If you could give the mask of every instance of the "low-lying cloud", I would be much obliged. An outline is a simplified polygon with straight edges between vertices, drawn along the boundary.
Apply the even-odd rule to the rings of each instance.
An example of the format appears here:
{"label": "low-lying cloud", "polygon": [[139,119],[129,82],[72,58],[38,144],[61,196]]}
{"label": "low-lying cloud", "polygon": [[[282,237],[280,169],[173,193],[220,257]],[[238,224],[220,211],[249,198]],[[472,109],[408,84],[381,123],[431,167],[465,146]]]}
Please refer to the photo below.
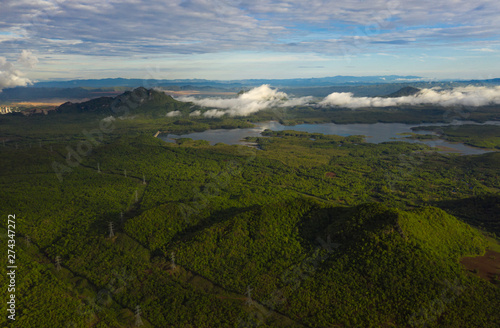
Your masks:
{"label": "low-lying cloud", "polygon": [[373,107],[385,107],[405,105],[438,105],[446,107],[453,106],[468,106],[475,107],[496,104],[500,104],[500,86],[490,87],[467,86],[465,87],[458,87],[450,90],[428,89],[423,89],[415,95],[391,98],[373,97],[353,97],[353,93],[332,93],[317,104],[323,107],[334,106],[350,108]]}
{"label": "low-lying cloud", "polygon": [[459,106],[477,107],[482,106],[500,104],[500,86],[491,87],[475,86],[458,87],[446,90],[437,88],[423,89],[414,95],[388,98],[380,97],[354,97],[351,92],[332,93],[318,102],[314,102],[311,96],[296,98],[291,98],[285,93],[272,89],[267,85],[262,85],[242,94],[235,98],[206,98],[182,97],[178,99],[185,102],[190,102],[209,109],[203,112],[199,110],[193,111],[189,116],[201,116],[209,118],[217,118],[225,115],[234,116],[247,116],[268,108],[284,108],[309,104],[313,106],[324,107],[340,107],[353,109],[367,107],[386,107],[401,106],[434,105],[446,107]]}
{"label": "low-lying cloud", "polygon": [[191,102],[203,107],[213,108],[200,115],[208,118],[219,117],[224,115],[235,116],[247,116],[258,112],[265,109],[276,107],[290,107],[302,105],[309,103],[313,97],[290,98],[287,94],[270,88],[269,85],[262,85],[239,95],[235,98],[205,98],[201,99],[193,97],[183,97],[178,100],[187,102]]}
{"label": "low-lying cloud", "polygon": [[169,112],[165,115],[168,117],[175,117],[180,116],[183,114],[179,111],[173,111]]}
{"label": "low-lying cloud", "polygon": [[32,82],[27,78],[23,77],[23,74],[18,70],[15,67],[12,63],[8,62],[5,57],[0,57],[0,92],[6,88],[10,88],[18,86],[26,86]]}

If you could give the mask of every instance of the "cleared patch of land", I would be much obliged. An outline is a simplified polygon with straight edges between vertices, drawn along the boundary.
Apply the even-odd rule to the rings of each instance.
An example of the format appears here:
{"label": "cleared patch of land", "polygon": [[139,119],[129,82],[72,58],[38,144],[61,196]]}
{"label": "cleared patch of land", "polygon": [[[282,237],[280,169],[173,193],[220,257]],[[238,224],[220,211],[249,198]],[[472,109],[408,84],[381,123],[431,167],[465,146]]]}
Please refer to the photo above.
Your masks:
{"label": "cleared patch of land", "polygon": [[493,283],[499,284],[500,274],[500,253],[492,250],[487,250],[485,254],[486,255],[474,257],[465,257],[461,259],[460,263],[468,270],[475,273],[480,277]]}
{"label": "cleared patch of land", "polygon": [[50,106],[58,106],[68,101],[68,100],[59,99],[55,99],[53,100],[49,100],[39,101],[41,102],[34,101],[20,102],[12,103],[12,106],[19,107],[31,107]]}

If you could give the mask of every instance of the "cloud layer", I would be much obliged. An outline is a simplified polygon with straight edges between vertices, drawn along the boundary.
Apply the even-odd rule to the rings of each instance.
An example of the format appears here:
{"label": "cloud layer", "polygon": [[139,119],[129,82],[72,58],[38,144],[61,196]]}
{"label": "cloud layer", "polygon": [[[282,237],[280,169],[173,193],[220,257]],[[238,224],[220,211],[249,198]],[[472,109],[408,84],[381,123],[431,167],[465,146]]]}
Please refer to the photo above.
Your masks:
{"label": "cloud layer", "polygon": [[325,107],[334,106],[350,108],[373,107],[384,107],[406,105],[419,105],[430,104],[444,106],[469,106],[473,107],[482,106],[493,104],[500,104],[500,86],[490,88],[486,87],[466,86],[468,87],[458,87],[451,90],[423,89],[415,95],[392,98],[370,97],[353,97],[353,93],[332,93],[319,102],[319,106]]}
{"label": "cloud layer", "polygon": [[[15,66],[4,57],[0,57],[0,93],[4,89],[19,86],[25,86],[31,83],[29,79],[23,76],[22,72],[15,68]],[[26,58],[26,54],[23,50],[23,53],[20,58],[21,60],[25,56]],[[36,58],[35,56],[30,58]]]}
{"label": "cloud layer", "polygon": [[[267,84],[253,89],[234,98],[209,98],[179,97],[179,101],[190,102],[209,109],[203,112],[199,110],[192,111],[189,116],[201,116],[209,118],[221,117],[225,115],[234,116],[247,116],[265,109],[290,107],[302,105],[308,105],[320,107],[339,107],[352,109],[370,107],[378,107],[430,105],[437,105],[445,107],[460,106],[476,107],[496,104],[500,104],[500,86],[492,87],[482,87],[474,86],[458,87],[450,90],[432,89],[422,89],[416,95],[390,98],[374,97],[354,97],[352,93],[332,93],[318,102],[313,101],[313,97],[290,98],[286,93],[271,89]],[[172,112],[169,116],[179,115],[180,113]]]}
{"label": "cloud layer", "polygon": [[235,98],[208,98],[182,97],[178,99],[187,102],[191,102],[204,107],[215,108],[207,111],[202,114],[198,111],[191,116],[201,115],[211,118],[216,117],[220,117],[224,115],[235,116],[247,116],[262,110],[275,107],[289,107],[303,105],[311,101],[312,97],[289,98],[287,94],[270,88],[269,85],[264,85],[254,88],[242,94]]}
{"label": "cloud layer", "polygon": [[487,39],[498,43],[500,2],[493,0],[470,1],[466,0],[376,0],[372,1],[352,0],[337,2],[326,0],[241,0],[237,1],[219,0],[176,0],[172,1],[154,0],[143,1],[137,0],[46,0],[40,1],[18,0],[3,0],[0,15],[0,42],[4,51],[34,47],[43,52],[101,55],[110,55],[146,53],[171,53],[182,54],[245,50],[316,51],[326,53],[358,52],[363,45],[378,48],[425,43],[437,45]]}
{"label": "cloud layer", "polygon": [[[500,2],[496,0],[371,0],[346,0],[338,2],[327,0],[169,0],[2,0],[0,14],[0,55],[13,63],[22,49],[30,49],[40,57],[39,69],[29,76],[35,79],[132,77],[145,78],[147,65],[160,68],[153,78],[202,78],[215,79],[320,77],[338,75],[373,75],[392,74],[447,78],[490,78],[500,74],[497,63],[500,55]],[[282,54],[293,59],[275,62],[275,58]],[[393,60],[379,58],[385,55],[393,56]],[[29,66],[36,61],[25,58]],[[308,59],[312,55],[320,60]]]}

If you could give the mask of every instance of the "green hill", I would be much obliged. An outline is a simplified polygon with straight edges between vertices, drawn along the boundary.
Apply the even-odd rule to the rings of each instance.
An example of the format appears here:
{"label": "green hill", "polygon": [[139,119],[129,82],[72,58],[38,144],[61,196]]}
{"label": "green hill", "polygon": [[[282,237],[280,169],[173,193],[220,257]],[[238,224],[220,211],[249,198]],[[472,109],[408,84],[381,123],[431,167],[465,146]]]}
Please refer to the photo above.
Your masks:
{"label": "green hill", "polygon": [[108,114],[111,113],[111,105],[113,102],[114,98],[110,97],[101,97],[97,98],[81,103],[77,103],[67,102],[59,106],[56,110],[57,113],[104,113]]}
{"label": "green hill", "polygon": [[[348,326],[377,327],[391,325],[403,327],[409,322],[421,327],[420,321],[430,327],[438,325],[437,316],[444,317],[448,327],[464,326],[460,316],[464,311],[473,316],[477,315],[469,309],[471,300],[479,296],[474,288],[484,288],[485,301],[492,301],[500,295],[497,291],[469,278],[463,273],[458,261],[461,256],[482,253],[486,245],[484,238],[476,231],[439,209],[430,207],[412,211],[403,211],[389,208],[379,204],[370,204],[353,207],[333,207],[303,198],[292,201],[248,209],[226,217],[217,216],[218,221],[203,229],[189,233],[173,230],[172,221],[182,221],[182,216],[172,216],[172,212],[156,213],[156,220],[146,213],[130,221],[127,230],[131,233],[141,227],[145,234],[137,233],[136,238],[146,242],[152,231],[147,227],[164,227],[172,232],[173,238],[161,238],[170,251],[174,251],[181,265],[187,267],[228,290],[243,291],[250,285],[254,288],[253,295],[262,304],[308,326],[315,327]],[[263,318],[243,317],[247,324],[265,324],[266,318],[265,311]],[[447,305],[444,309],[427,309],[439,299]],[[497,316],[491,319],[477,318],[484,321],[499,322]],[[269,320],[273,315],[269,312]]]}
{"label": "green hill", "polygon": [[127,91],[120,95],[115,97],[102,97],[79,103],[74,103],[68,102],[58,107],[56,112],[61,113],[94,113],[110,115],[127,115],[140,114],[151,117],[165,116],[168,112],[175,111],[188,111],[191,105],[176,100],[170,96],[160,91],[140,87],[131,91]]}
{"label": "green hill", "polygon": [[406,86],[397,91],[386,96],[386,97],[391,98],[402,97],[407,96],[411,96],[416,94],[421,91],[420,90],[420,89],[414,87],[408,86]]}

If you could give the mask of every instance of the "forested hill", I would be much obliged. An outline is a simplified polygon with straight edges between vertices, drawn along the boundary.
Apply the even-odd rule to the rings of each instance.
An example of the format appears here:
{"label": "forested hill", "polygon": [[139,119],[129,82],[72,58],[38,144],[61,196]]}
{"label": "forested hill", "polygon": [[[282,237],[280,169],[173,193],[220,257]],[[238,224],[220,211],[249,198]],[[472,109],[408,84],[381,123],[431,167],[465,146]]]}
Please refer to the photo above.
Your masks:
{"label": "forested hill", "polygon": [[390,98],[394,98],[406,96],[411,96],[416,94],[421,91],[420,90],[419,88],[416,88],[410,86],[404,87],[397,91],[386,96],[386,97]]}
{"label": "forested hill", "polygon": [[121,114],[125,110],[129,113],[140,113],[158,115],[160,111],[164,116],[167,112],[189,108],[188,104],[178,101],[162,92],[152,89],[147,89],[142,86],[131,91],[127,91],[120,95],[115,97],[102,97],[79,103],[66,102],[56,109],[56,113],[96,113],[113,115],[114,114]]}

